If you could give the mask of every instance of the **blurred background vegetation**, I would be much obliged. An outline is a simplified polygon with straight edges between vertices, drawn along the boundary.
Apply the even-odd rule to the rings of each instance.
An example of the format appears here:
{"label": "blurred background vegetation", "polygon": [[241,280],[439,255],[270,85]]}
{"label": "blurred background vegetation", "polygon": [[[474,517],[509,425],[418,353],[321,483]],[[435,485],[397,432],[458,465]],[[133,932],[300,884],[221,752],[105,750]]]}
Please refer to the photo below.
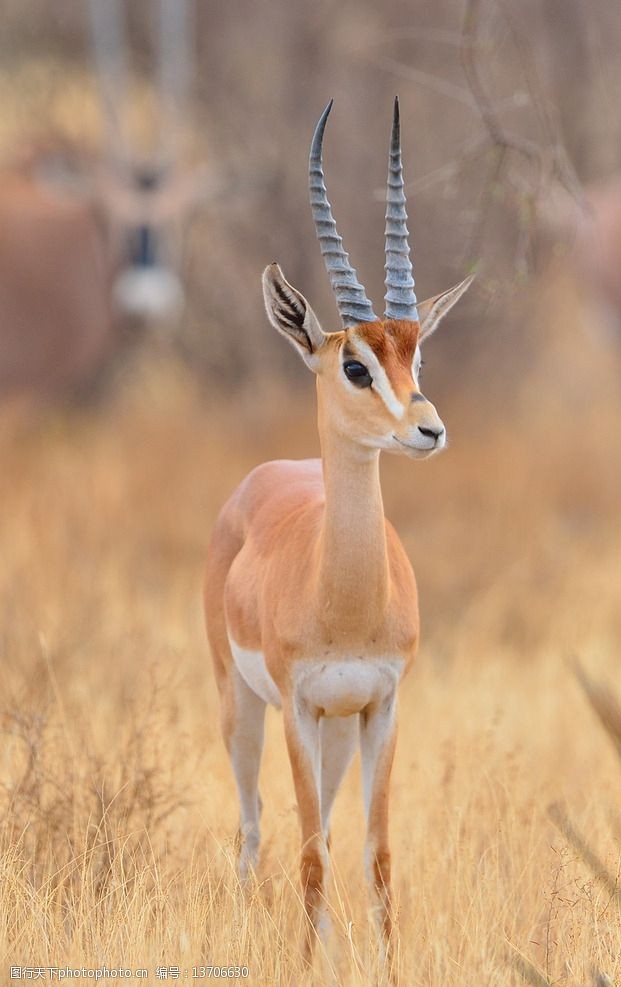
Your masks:
{"label": "blurred background vegetation", "polygon": [[[190,5],[190,45],[177,56],[187,62],[188,96],[176,108],[175,173],[200,165],[201,189],[189,208],[169,211],[182,232],[183,250],[178,262],[186,290],[186,303],[172,334],[194,369],[211,383],[233,386],[273,371],[293,379],[300,370],[264,326],[259,274],[266,263],[278,257],[291,281],[311,298],[327,328],[337,328],[335,309],[314,236],[306,193],[308,146],[314,123],[330,95],[336,99],[325,148],[329,193],[347,246],[372,299],[383,296],[383,199],[392,96],[399,91],[402,104],[404,156],[417,287],[422,297],[438,292],[474,268],[479,272],[478,286],[456,316],[460,329],[443,332],[436,345],[439,394],[454,387],[451,365],[478,367],[515,391],[510,379],[525,354],[512,318],[515,299],[530,301],[534,288],[528,277],[540,272],[549,256],[551,216],[541,214],[559,192],[573,203],[583,187],[618,173],[621,124],[615,101],[621,24],[613,4],[598,0],[587,8],[576,0],[409,3],[278,3],[262,1]],[[6,162],[56,148],[71,172],[89,180],[123,150],[105,131],[87,3],[3,0],[0,138]],[[117,112],[126,118],[133,157],[143,156],[162,109],[152,83],[157,77],[156,3],[139,0],[127,6],[124,37],[133,74]],[[569,237],[555,226],[555,242],[566,248]],[[111,194],[104,210],[110,219]],[[493,122],[484,111],[493,105]],[[498,139],[510,134],[508,147]]]}

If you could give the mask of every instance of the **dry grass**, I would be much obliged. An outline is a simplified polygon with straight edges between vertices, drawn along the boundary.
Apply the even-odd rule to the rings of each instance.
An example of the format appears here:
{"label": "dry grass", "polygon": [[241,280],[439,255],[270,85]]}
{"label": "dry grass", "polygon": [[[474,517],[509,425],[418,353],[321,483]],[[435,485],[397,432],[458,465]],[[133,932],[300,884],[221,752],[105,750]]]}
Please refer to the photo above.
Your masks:
{"label": "dry grass", "polygon": [[[271,455],[314,453],[310,391],[302,402],[258,389],[221,410],[201,396],[185,373],[154,362],[125,384],[100,410],[27,416],[5,408],[1,423],[1,544],[0,941],[3,965],[148,967],[153,978],[156,965],[248,964],[251,984],[302,982],[296,943],[302,919],[297,887],[297,822],[279,715],[270,713],[262,789],[266,806],[260,888],[245,902],[237,889],[232,863],[236,810],[233,784],[219,735],[217,702],[202,625],[199,584],[213,516],[231,488],[253,464]],[[621,791],[619,762],[567,662],[574,655],[612,677],[618,661],[620,540],[617,461],[607,453],[620,417],[613,403],[584,409],[582,421],[600,428],[588,458],[576,465],[564,405],[545,410],[546,446],[524,422],[487,424],[485,443],[475,417],[458,416],[459,400],[444,412],[455,437],[449,454],[421,467],[395,460],[385,463],[386,502],[418,569],[425,626],[419,665],[404,687],[393,793],[392,833],[400,927],[399,985],[587,983],[594,969],[621,978],[621,927],[614,882],[620,862],[618,821],[611,813]],[[369,943],[361,860],[363,834],[357,768],[337,801],[333,857],[337,982],[350,985],[372,983],[373,950]],[[614,883],[602,881],[549,816],[550,803],[559,803]]]}

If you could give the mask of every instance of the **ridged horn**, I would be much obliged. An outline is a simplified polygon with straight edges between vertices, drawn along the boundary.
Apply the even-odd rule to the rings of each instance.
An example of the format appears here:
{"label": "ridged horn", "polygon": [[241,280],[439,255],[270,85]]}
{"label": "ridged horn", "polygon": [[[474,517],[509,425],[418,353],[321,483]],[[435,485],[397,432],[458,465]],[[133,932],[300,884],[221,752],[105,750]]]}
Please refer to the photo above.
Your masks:
{"label": "ridged horn", "polygon": [[385,237],[386,304],[385,317],[391,319],[418,320],[410,254],[408,239],[407,218],[401,152],[399,106],[398,97],[395,97],[389,159]]}
{"label": "ridged horn", "polygon": [[355,269],[350,264],[347,252],[343,249],[343,242],[338,233],[327,196],[322,163],[322,148],[325,125],[334,101],[330,100],[318,121],[311,144],[309,160],[309,188],[312,213],[323,259],[336,297],[338,308],[344,327],[348,328],[360,323],[377,321],[377,317],[366,295],[364,287],[358,282]]}

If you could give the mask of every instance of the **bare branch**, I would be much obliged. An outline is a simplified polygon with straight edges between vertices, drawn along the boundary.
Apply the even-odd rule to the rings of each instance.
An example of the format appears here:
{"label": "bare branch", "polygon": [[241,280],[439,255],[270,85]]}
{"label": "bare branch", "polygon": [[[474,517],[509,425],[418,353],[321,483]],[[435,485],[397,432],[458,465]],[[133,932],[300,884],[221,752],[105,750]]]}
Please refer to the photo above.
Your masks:
{"label": "bare branch", "polygon": [[609,687],[589,676],[580,663],[576,660],[573,665],[574,672],[590,704],[615,747],[617,753],[621,758],[621,705]]}
{"label": "bare branch", "polygon": [[402,79],[412,82],[439,93],[449,98],[476,109],[476,104],[471,94],[462,87],[456,85],[448,80],[416,68],[411,67],[387,56],[367,56],[368,60],[377,67],[389,72]]}

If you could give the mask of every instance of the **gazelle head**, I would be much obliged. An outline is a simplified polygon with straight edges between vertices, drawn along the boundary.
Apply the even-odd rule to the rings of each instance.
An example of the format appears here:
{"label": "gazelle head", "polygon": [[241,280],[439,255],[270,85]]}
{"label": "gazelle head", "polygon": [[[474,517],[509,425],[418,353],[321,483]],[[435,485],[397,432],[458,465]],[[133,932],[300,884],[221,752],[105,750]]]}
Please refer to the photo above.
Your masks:
{"label": "gazelle head", "polygon": [[399,104],[395,98],[389,161],[386,221],[386,303],[385,318],[378,319],[344,249],[328,201],[322,166],[323,136],[332,101],[326,107],[317,125],[310,150],[309,175],[311,205],[320,247],[336,298],[344,329],[326,334],[305,297],[288,283],[276,262],[266,268],[263,275],[264,297],[269,320],[290,341],[316,375],[321,419],[331,428],[363,446],[401,453],[423,459],[446,446],[446,430],[435,408],[420,391],[421,344],[433,333],[440,321],[472,283],[472,276],[445,292],[417,305],[410,261],[400,141]]}

